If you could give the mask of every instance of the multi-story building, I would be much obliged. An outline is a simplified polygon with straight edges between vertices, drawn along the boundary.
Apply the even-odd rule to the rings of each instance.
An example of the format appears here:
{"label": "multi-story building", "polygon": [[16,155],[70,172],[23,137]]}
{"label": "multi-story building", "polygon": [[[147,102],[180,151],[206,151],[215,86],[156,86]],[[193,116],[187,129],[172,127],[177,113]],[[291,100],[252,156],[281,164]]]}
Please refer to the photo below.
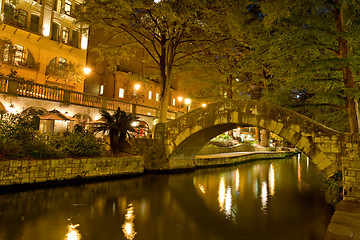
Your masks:
{"label": "multi-story building", "polygon": [[[16,75],[19,79],[8,80],[4,78],[0,79],[0,109],[15,113],[24,111],[29,108],[37,108],[45,111],[58,110],[63,114],[67,114],[70,118],[74,117],[80,121],[88,122],[99,118],[99,108],[113,110],[120,106],[122,110],[135,113],[152,127],[156,122],[158,114],[160,87],[158,83],[141,77],[144,69],[143,62],[144,54],[124,64],[116,71],[106,71],[106,64],[94,62],[88,49],[89,39],[88,32],[83,30],[82,26],[76,23],[76,13],[80,11],[80,2],[75,0],[0,0],[0,76]],[[181,94],[173,87],[169,107],[168,118],[173,119],[185,110],[184,102],[177,99]],[[69,64],[80,70],[87,66],[92,68],[92,72],[81,81],[70,80],[64,73]],[[57,129],[56,122],[52,121],[44,125],[42,129]],[[141,78],[134,78],[135,74]]]}
{"label": "multi-story building", "polygon": [[2,54],[0,73],[7,75],[13,70],[17,72],[17,75],[28,81],[43,84],[71,89],[78,91],[83,91],[83,82],[72,82],[60,77],[57,73],[66,63],[71,63],[82,69],[86,63],[86,59],[88,36],[86,32],[83,32],[81,26],[75,23],[75,17],[76,13],[80,8],[79,2],[72,0],[0,0],[1,23],[0,28],[0,37],[2,40],[7,39],[12,43],[2,43]]}
{"label": "multi-story building", "polygon": [[[131,56],[124,59],[118,58],[115,70],[113,65],[109,71],[108,69],[109,65],[104,61],[98,61],[99,57],[97,52],[91,51],[91,49],[95,48],[100,44],[108,43],[112,41],[112,36],[107,36],[91,29],[89,37],[89,48],[87,60],[87,66],[92,70],[85,81],[84,92],[94,94],[98,94],[102,96],[150,107],[158,109],[160,106],[160,94],[161,88],[159,79],[160,72],[157,67],[144,49],[140,47],[130,54]],[[169,107],[168,119],[172,119],[175,117],[173,112],[184,112],[186,107],[183,99],[187,97],[183,91],[179,89],[175,78],[171,87],[171,96],[168,103]],[[151,115],[146,111],[141,111],[139,105],[137,113]]]}

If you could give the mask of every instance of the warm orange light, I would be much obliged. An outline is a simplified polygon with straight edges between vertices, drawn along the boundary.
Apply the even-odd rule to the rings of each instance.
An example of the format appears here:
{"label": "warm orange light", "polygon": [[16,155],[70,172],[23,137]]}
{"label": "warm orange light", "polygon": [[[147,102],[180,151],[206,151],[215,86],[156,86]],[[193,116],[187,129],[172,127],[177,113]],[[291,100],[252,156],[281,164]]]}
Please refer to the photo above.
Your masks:
{"label": "warm orange light", "polygon": [[85,67],[84,66],[83,71],[87,76],[91,71],[92,70],[88,67]]}
{"label": "warm orange light", "polygon": [[134,87],[135,90],[139,90],[141,86],[139,84],[135,84]]}
{"label": "warm orange light", "polygon": [[179,96],[181,97],[178,97],[178,101],[181,102],[182,102],[183,98],[184,97]]}
{"label": "warm orange light", "polygon": [[188,105],[191,103],[191,99],[188,99],[188,98],[184,100],[185,104]]}
{"label": "warm orange light", "polygon": [[204,102],[202,105],[202,107],[206,107],[207,106]]}

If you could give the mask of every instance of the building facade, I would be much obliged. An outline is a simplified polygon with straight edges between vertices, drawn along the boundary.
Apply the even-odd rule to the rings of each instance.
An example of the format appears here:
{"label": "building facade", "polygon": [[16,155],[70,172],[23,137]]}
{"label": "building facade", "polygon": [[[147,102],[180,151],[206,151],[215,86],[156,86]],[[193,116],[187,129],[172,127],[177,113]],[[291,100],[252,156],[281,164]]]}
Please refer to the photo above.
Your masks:
{"label": "building facade", "polygon": [[[118,107],[127,112],[135,113],[152,128],[156,124],[159,113],[160,93],[160,84],[156,81],[143,78],[145,69],[144,60],[147,56],[142,53],[133,59],[124,63],[114,71],[108,71],[106,63],[97,62],[90,49],[96,46],[99,35],[90,35],[86,27],[76,23],[76,15],[81,9],[81,1],[73,0],[0,0],[0,76],[4,76],[0,80],[0,109],[13,113],[19,113],[30,108],[36,108],[46,111],[51,111],[55,109],[71,117],[78,119],[78,123],[94,121],[99,117],[99,109],[114,110]],[[185,112],[184,96],[173,85],[171,99],[169,100],[168,119],[174,119]],[[91,72],[86,76],[82,70],[86,67],[91,68]],[[16,77],[10,81],[7,76]],[[74,79],[74,75],[82,76]]]}
{"label": "building facade", "polygon": [[[25,80],[41,84],[72,89],[76,91],[83,91],[83,82],[77,82],[64,79],[59,72],[65,65],[71,63],[82,69],[86,64],[86,58],[88,38],[88,34],[82,30],[82,26],[75,23],[75,18],[76,12],[80,10],[80,2],[73,0],[1,0],[0,9],[1,16],[0,37],[3,41],[2,46],[2,55],[0,73],[7,76],[12,71],[16,71],[18,76],[24,78]],[[4,39],[9,41],[4,43]]]}

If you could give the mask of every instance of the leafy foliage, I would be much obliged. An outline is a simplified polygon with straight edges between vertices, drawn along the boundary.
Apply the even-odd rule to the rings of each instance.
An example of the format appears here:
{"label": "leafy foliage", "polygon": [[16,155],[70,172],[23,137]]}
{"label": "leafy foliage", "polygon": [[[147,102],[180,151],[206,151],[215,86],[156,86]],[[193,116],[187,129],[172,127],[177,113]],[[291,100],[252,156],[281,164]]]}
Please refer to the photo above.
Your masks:
{"label": "leafy foliage", "polygon": [[43,158],[58,157],[60,153],[50,146],[45,143],[36,132],[33,119],[34,115],[20,114],[10,114],[4,119],[0,120],[0,151],[1,153],[0,158],[17,159],[26,157]]}
{"label": "leafy foliage", "polygon": [[98,156],[104,154],[104,144],[101,140],[96,138],[92,132],[82,131],[74,131],[70,132],[64,131],[66,132],[59,132],[51,134],[48,141],[49,145],[53,146],[63,154],[63,155],[72,157],[89,156]]}
{"label": "leafy foliage", "polygon": [[343,172],[339,171],[329,178],[327,178],[324,180],[325,184],[323,188],[323,190],[325,193],[325,197],[327,202],[335,207],[339,201],[340,202],[342,199],[342,173]]}
{"label": "leafy foliage", "polygon": [[[347,112],[347,117],[340,124],[340,130],[345,129],[352,132],[357,132],[357,111],[356,102],[359,97],[358,81],[359,63],[358,47],[359,27],[358,17],[360,13],[360,8],[357,1],[342,1],[338,0],[330,1],[323,0],[307,1],[270,1],[265,0],[256,2],[263,15],[261,23],[264,30],[257,42],[256,53],[269,64],[268,73],[272,82],[279,82],[282,87],[270,89],[274,93],[267,99],[272,99],[306,114],[318,114],[342,116]],[[286,94],[289,101],[280,95]],[[318,119],[326,119],[324,116]],[[323,123],[328,124],[325,120]],[[275,93],[279,91],[283,93]]]}
{"label": "leafy foliage", "polygon": [[41,135],[35,130],[34,119],[36,116],[32,115],[31,111],[27,114],[7,115],[5,119],[0,120],[0,159],[9,159],[32,158],[40,159],[57,158],[71,156],[98,156],[102,154],[104,145],[99,139],[96,139],[93,133],[81,131],[73,132],[55,133],[51,135]]}
{"label": "leafy foliage", "polygon": [[165,122],[167,118],[167,109],[170,96],[170,88],[173,84],[172,72],[174,68],[188,63],[193,57],[216,47],[228,39],[229,33],[233,32],[237,23],[234,19],[238,8],[237,2],[228,0],[220,1],[180,0],[172,1],[161,1],[157,3],[149,0],[137,1],[122,0],[118,1],[106,0],[100,1],[86,0],[83,4],[86,11],[79,15],[79,21],[88,24],[91,28],[105,33],[106,40],[98,47],[99,58],[104,58],[108,62],[117,65],[120,59],[129,57],[129,53],[133,55],[141,48],[146,52],[150,60],[147,67],[157,68],[161,88],[160,99],[160,122]]}
{"label": "leafy foliage", "polygon": [[55,78],[56,81],[62,81],[66,85],[70,84],[72,85],[83,82],[86,76],[85,75],[80,65],[81,64],[76,64],[69,62],[65,62],[58,65],[59,66],[53,65],[49,65],[47,69],[48,73],[51,77]]}
{"label": "leafy foliage", "polygon": [[101,114],[103,122],[100,122],[92,128],[96,132],[102,132],[104,133],[108,132],[110,139],[110,146],[113,153],[117,154],[123,150],[128,144],[126,141],[126,137],[131,137],[130,133],[134,133],[135,131],[134,126],[133,128],[132,123],[138,120],[138,117],[131,113],[127,113],[123,111],[118,108],[112,115],[105,110],[101,110]]}

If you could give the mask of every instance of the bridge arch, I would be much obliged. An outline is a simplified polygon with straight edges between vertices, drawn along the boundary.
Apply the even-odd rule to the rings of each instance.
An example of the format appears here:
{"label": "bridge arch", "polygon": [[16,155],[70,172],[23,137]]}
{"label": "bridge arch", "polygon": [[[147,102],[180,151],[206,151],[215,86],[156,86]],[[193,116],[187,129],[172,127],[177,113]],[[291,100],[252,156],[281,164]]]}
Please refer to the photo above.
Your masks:
{"label": "bridge arch", "polygon": [[228,100],[207,105],[207,108],[200,108],[165,124],[161,127],[155,129],[155,138],[163,138],[166,155],[169,162],[174,165],[179,164],[179,168],[182,168],[180,162],[192,161],[200,149],[210,140],[219,134],[237,127],[253,126],[265,129],[278,135],[295,146],[308,156],[320,169],[327,177],[341,169],[344,157],[349,156],[349,152],[353,151],[353,143],[358,141],[359,136],[336,131],[293,111],[268,103],[260,101],[246,100]]}

